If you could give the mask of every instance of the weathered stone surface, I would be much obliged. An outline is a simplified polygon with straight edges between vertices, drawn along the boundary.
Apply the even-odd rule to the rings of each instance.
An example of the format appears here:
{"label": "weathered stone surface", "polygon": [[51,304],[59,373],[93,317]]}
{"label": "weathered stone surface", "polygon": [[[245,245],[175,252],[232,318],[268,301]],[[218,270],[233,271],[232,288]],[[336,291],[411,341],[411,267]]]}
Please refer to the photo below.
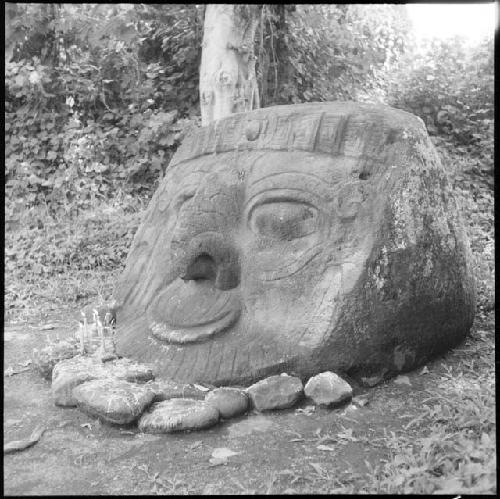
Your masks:
{"label": "weathered stone surface", "polygon": [[69,406],[76,406],[76,401],[72,394],[72,389],[84,382],[96,379],[111,378],[119,379],[134,382],[145,382],[154,379],[154,375],[150,367],[125,358],[103,363],[98,356],[83,356],[79,355],[58,363],[54,368],[52,374],[52,394],[56,405]]}
{"label": "weathered stone surface", "polygon": [[327,406],[336,405],[346,401],[352,398],[352,388],[346,381],[333,372],[327,371],[328,372],[323,372],[309,379],[305,386],[304,391],[305,395],[313,400],[315,404]]}
{"label": "weathered stone surface", "polygon": [[127,424],[136,420],[153,401],[154,394],[143,385],[128,382],[124,380],[113,378],[105,378],[86,382],[73,389],[73,396],[79,409],[88,414],[97,417],[106,422],[116,424]]}
{"label": "weathered stone surface", "polygon": [[77,406],[76,400],[73,395],[73,389],[82,383],[100,378],[104,378],[109,376],[109,370],[105,368],[103,364],[94,358],[79,355],[70,359],[64,360],[55,365],[52,374],[52,383],[51,387],[54,404],[62,406]]}
{"label": "weathered stone surface", "polygon": [[151,383],[147,383],[148,388],[152,390],[155,395],[154,402],[159,402],[176,398],[185,398],[203,400],[207,394],[207,390],[202,390],[191,384],[184,384],[176,383],[170,380],[158,379]]}
{"label": "weathered stone surface", "polygon": [[254,384],[247,388],[247,392],[251,400],[253,406],[260,411],[290,408],[303,396],[303,384],[299,378],[282,374],[269,377]]}
{"label": "weathered stone surface", "polygon": [[150,410],[143,414],[139,421],[139,429],[144,432],[151,433],[169,433],[179,431],[204,429],[214,425],[219,421],[219,411],[213,406],[203,401],[191,399],[175,398],[173,399],[155,403],[151,406]]}
{"label": "weathered stone surface", "polygon": [[121,358],[105,364],[106,367],[110,369],[112,375],[117,378],[136,383],[145,383],[155,378],[153,371],[151,367],[126,358]]}
{"label": "weathered stone surface", "polygon": [[117,353],[154,365],[158,375],[181,383],[208,382],[217,386],[244,384],[287,370],[305,378],[326,370],[345,372],[354,378],[369,377],[386,367],[390,374],[415,367],[463,340],[473,321],[475,298],[469,248],[445,171],[421,121],[414,115],[384,106],[343,102],[268,107],[251,112],[236,114],[193,132],[177,151],[135,237],[123,276],[117,287]]}
{"label": "weathered stone surface", "polygon": [[212,391],[205,397],[205,401],[218,409],[222,418],[228,419],[242,414],[247,411],[249,404],[248,396],[243,390],[229,387],[221,387],[223,388],[218,388]]}
{"label": "weathered stone surface", "polygon": [[32,359],[33,367],[46,379],[51,379],[54,366],[59,362],[63,360],[75,357],[79,352],[79,345],[77,341],[73,339],[66,340],[62,340],[46,346],[39,350],[37,349],[33,350]]}

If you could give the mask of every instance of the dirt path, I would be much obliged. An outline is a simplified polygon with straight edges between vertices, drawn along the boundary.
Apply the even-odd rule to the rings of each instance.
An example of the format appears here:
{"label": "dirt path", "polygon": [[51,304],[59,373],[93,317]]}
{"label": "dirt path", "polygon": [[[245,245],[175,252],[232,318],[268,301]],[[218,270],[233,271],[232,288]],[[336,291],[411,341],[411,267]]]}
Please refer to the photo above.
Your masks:
{"label": "dirt path", "polygon": [[[42,423],[48,428],[38,443],[24,451],[4,456],[4,491],[9,495],[73,494],[86,495],[102,494],[201,493],[207,494],[360,491],[367,480],[368,467],[376,467],[388,458],[387,434],[404,435],[411,438],[414,427],[405,430],[405,426],[421,414],[423,400],[429,398],[426,389],[434,387],[452,363],[460,360],[460,352],[456,351],[427,365],[429,373],[421,374],[421,369],[411,373],[399,383],[392,380],[374,388],[354,391],[367,397],[370,403],[362,407],[351,404],[334,410],[318,409],[308,415],[306,403],[292,410],[261,414],[255,413],[225,422],[207,431],[180,434],[160,435],[140,434],[135,427],[115,427],[104,425],[75,409],[60,409],[51,402],[50,385],[31,370],[4,378],[4,442],[28,437],[36,426]],[[4,367],[17,367],[30,358],[32,349],[43,345],[57,334],[63,339],[71,331],[61,323],[54,331],[44,331],[28,325],[6,325],[4,336]],[[238,454],[230,457],[227,464],[212,466],[209,461],[214,448],[230,448]]]}

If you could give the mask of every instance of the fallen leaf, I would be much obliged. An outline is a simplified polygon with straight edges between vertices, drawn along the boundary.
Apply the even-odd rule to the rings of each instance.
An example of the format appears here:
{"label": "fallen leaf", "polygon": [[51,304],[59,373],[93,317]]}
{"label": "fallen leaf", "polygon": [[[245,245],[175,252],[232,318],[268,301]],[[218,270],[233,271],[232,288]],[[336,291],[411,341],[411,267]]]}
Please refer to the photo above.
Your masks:
{"label": "fallen leaf", "polygon": [[29,367],[25,367],[21,369],[15,369],[11,367],[13,366],[9,366],[4,372],[4,376],[8,376],[9,377],[29,370],[30,369]]}
{"label": "fallen leaf", "polygon": [[419,374],[421,375],[429,373],[429,368],[428,370],[427,365],[426,367],[425,365]]}
{"label": "fallen leaf", "polygon": [[345,409],[343,412],[344,415],[350,413],[354,412],[358,410],[358,406],[357,408],[356,405],[352,404],[349,404]]}
{"label": "fallen leaf", "polygon": [[296,409],[295,413],[302,413],[308,415],[314,414],[316,407],[312,405],[309,406],[304,407],[306,408],[300,408]]}
{"label": "fallen leaf", "polygon": [[209,460],[210,466],[216,466],[220,465],[227,464],[229,456],[230,457],[241,453],[235,452],[227,448],[217,448],[213,450],[213,451]]}
{"label": "fallen leaf", "polygon": [[317,444],[322,444],[330,442],[331,443],[337,443],[338,441],[338,439],[333,437],[329,435],[325,435],[318,440]]}
{"label": "fallen leaf", "polygon": [[411,386],[411,383],[409,378],[406,376],[400,375],[394,379],[394,383],[401,385],[405,384],[409,386]]}
{"label": "fallen leaf", "polygon": [[213,467],[214,466],[223,465],[227,464],[228,461],[227,458],[210,458],[209,461],[209,466]]}
{"label": "fallen leaf", "polygon": [[351,401],[361,407],[363,407],[369,404],[369,400],[367,398],[361,397],[354,397]]}
{"label": "fallen leaf", "polygon": [[121,430],[120,433],[122,434],[135,435],[135,432],[127,430]]}
{"label": "fallen leaf", "polygon": [[214,458],[224,458],[226,459],[232,456],[240,454],[239,452],[235,452],[231,450],[228,448],[218,448],[214,449],[211,455]]}
{"label": "fallen leaf", "polygon": [[29,359],[27,360],[19,365],[21,365],[21,367],[26,367],[28,366],[33,362]]}
{"label": "fallen leaf", "polygon": [[339,438],[350,441],[355,442],[359,441],[359,439],[358,439],[352,435],[353,431],[352,428],[348,428],[350,429],[345,429],[341,432],[338,435]]}
{"label": "fallen leaf", "polygon": [[309,463],[310,466],[315,470],[318,475],[323,476],[325,473],[325,471],[319,463]]}
{"label": "fallen leaf", "polygon": [[52,330],[56,328],[56,325],[52,324],[47,324],[42,326],[41,325],[40,330],[43,331],[48,330]]}
{"label": "fallen leaf", "polygon": [[42,435],[45,431],[45,428],[41,427],[37,427],[32,433],[28,439],[12,441],[4,445],[4,454],[7,454],[15,452],[24,450],[30,447],[39,441]]}
{"label": "fallen leaf", "polygon": [[303,438],[294,438],[296,439],[291,439],[290,442],[303,442],[306,440]]}
{"label": "fallen leaf", "polygon": [[92,428],[90,423],[84,423],[79,426],[83,428],[88,428],[90,431]]}
{"label": "fallen leaf", "polygon": [[318,450],[329,451],[335,451],[335,448],[330,446],[324,445],[319,445],[316,447]]}

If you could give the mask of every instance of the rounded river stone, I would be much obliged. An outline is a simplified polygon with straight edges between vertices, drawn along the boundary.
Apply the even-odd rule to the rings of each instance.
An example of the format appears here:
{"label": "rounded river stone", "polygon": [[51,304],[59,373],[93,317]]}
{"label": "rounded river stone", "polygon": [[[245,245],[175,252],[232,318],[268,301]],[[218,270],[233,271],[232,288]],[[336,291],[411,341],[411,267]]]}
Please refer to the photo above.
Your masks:
{"label": "rounded river stone", "polygon": [[168,433],[189,430],[197,430],[207,428],[217,423],[219,419],[219,411],[213,406],[203,401],[191,399],[175,398],[167,401],[154,403],[148,411],[140,418],[138,426],[141,431],[149,433]]}
{"label": "rounded river stone", "polygon": [[132,383],[114,378],[107,378],[105,379],[99,379],[87,382],[80,385],[73,390],[73,396],[77,403],[78,408],[89,415],[97,417],[106,422],[116,424],[127,424],[136,420],[153,401],[154,394],[143,385]]}
{"label": "rounded river stone", "polygon": [[302,382],[299,378],[282,374],[269,377],[254,384],[247,388],[247,392],[255,408],[260,411],[279,409],[284,409],[292,407],[303,395],[303,386]]}
{"label": "rounded river stone", "polygon": [[55,365],[52,371],[52,382],[51,389],[55,405],[66,406],[76,406],[77,402],[73,395],[73,389],[82,383],[100,378],[104,378],[109,376],[109,372],[100,361],[92,357],[79,355],[69,359],[63,360]]}
{"label": "rounded river stone", "polygon": [[103,363],[97,355],[87,356],[78,355],[72,358],[64,360],[56,364],[52,372],[52,391],[55,404],[63,406],[75,406],[76,402],[72,394],[73,388],[84,382],[96,379],[111,378],[119,379],[132,382],[145,382],[154,379],[154,375],[150,367],[124,358]]}
{"label": "rounded river stone", "polygon": [[315,404],[325,406],[336,405],[346,401],[352,398],[352,389],[350,385],[338,375],[332,372],[323,372],[309,379],[304,388],[305,395],[313,400]]}
{"label": "rounded river stone", "polygon": [[205,397],[205,401],[218,409],[222,418],[228,419],[242,414],[247,411],[249,404],[249,400],[247,395],[243,390],[229,387],[221,387],[223,388],[218,388],[212,391]]}

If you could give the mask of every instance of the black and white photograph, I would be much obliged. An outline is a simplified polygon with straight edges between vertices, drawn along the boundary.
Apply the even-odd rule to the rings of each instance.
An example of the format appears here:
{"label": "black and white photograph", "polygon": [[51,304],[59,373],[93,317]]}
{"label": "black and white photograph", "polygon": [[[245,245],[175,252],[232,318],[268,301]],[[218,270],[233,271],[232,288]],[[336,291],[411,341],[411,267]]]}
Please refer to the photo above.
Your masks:
{"label": "black and white photograph", "polygon": [[4,318],[3,489],[6,496],[369,494],[373,495],[497,495],[495,372],[494,106],[494,48],[498,27],[498,3],[486,1],[454,3],[250,4],[98,3],[4,3],[5,33]]}

